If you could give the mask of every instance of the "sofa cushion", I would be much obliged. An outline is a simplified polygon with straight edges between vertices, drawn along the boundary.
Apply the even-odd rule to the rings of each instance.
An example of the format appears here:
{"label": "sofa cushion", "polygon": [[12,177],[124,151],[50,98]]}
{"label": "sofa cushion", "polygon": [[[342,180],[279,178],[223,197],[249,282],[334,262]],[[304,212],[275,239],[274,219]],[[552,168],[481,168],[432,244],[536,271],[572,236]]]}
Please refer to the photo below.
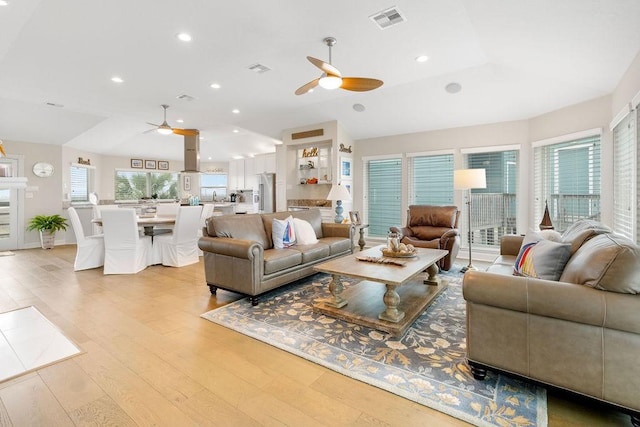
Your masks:
{"label": "sofa cushion", "polygon": [[302,263],[304,264],[320,260],[329,256],[330,254],[330,246],[325,243],[319,242],[315,244],[306,245],[302,245],[298,244],[291,248],[301,252],[302,256]]}
{"label": "sofa cushion", "polygon": [[408,211],[408,221],[407,226],[412,228],[422,226],[442,227],[450,229],[455,228],[458,211],[457,206],[440,206],[418,205],[410,205]]}
{"label": "sofa cushion", "polygon": [[288,249],[271,249],[264,251],[264,274],[270,274],[292,267],[294,267],[302,263],[302,253],[298,250],[286,248]]}
{"label": "sofa cushion", "polygon": [[571,252],[573,255],[585,242],[597,235],[611,232],[612,230],[604,224],[593,220],[584,219],[575,222],[568,227],[562,234],[562,242],[568,243],[572,243]]}
{"label": "sofa cushion", "polygon": [[315,231],[312,226],[308,221],[303,220],[299,218],[293,218],[293,220],[296,236],[296,243],[299,245],[310,245],[318,243],[318,240]]}
{"label": "sofa cushion", "polygon": [[514,266],[514,274],[524,276],[557,281],[562,274],[564,268],[571,255],[569,243],[561,243],[543,239],[538,233],[531,231],[526,235]]}
{"label": "sofa cushion", "polygon": [[328,245],[330,249],[330,255],[334,255],[346,252],[351,250],[351,239],[346,239],[342,237],[324,237],[319,239],[319,243],[323,243]]}
{"label": "sofa cushion", "polygon": [[411,226],[411,231],[415,237],[421,240],[430,240],[439,239],[445,233],[452,229],[449,227],[423,226]]}
{"label": "sofa cushion", "polygon": [[584,285],[603,290],[624,293],[636,294],[640,293],[640,248],[631,241],[617,234],[609,233],[598,235],[585,242],[576,252],[566,266],[560,280],[567,282]]}
{"label": "sofa cushion", "polygon": [[294,228],[293,218],[290,216],[282,220],[274,218],[272,224],[272,239],[274,248],[281,249],[295,245],[296,241],[295,226]]}
{"label": "sofa cushion", "polygon": [[314,209],[303,210],[291,212],[292,216],[299,219],[309,222],[315,232],[317,238],[323,237],[322,224],[322,214],[318,208],[312,208]]}
{"label": "sofa cushion", "polygon": [[257,214],[251,214],[249,215],[227,215],[211,217],[207,222],[208,234],[218,237],[226,237],[239,239],[256,241],[262,245],[264,249],[268,249],[272,247],[270,240],[267,238],[261,216]]}

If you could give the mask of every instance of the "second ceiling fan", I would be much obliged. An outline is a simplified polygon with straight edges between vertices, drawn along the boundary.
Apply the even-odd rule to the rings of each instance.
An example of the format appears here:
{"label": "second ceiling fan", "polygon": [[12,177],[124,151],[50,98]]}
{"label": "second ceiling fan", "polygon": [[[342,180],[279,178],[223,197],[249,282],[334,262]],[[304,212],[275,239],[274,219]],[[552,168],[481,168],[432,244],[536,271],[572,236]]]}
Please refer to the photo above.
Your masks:
{"label": "second ceiling fan", "polygon": [[329,48],[329,63],[307,55],[307,59],[313,64],[324,72],[320,77],[305,84],[295,91],[295,95],[302,95],[307,93],[318,85],[326,89],[334,89],[339,88],[352,91],[369,91],[377,88],[383,85],[383,81],[377,79],[360,77],[343,77],[338,69],[331,64],[331,49],[338,41],[333,37],[326,37],[323,41]]}
{"label": "second ceiling fan", "polygon": [[144,133],[155,131],[163,135],[175,134],[182,135],[195,135],[199,134],[199,131],[195,129],[186,129],[174,128],[169,125],[166,118],[167,109],[170,107],[166,103],[161,105],[164,111],[164,119],[161,125],[148,122],[146,122],[150,125],[155,126],[155,129],[150,129]]}

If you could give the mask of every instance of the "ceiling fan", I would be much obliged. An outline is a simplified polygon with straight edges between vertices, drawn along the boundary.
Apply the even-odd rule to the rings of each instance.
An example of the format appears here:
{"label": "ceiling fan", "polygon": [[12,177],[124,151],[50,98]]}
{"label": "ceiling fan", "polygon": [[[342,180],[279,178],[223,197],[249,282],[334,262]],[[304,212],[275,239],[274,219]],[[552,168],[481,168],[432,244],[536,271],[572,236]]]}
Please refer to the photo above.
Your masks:
{"label": "ceiling fan", "polygon": [[338,41],[333,37],[326,37],[323,41],[329,48],[329,64],[323,61],[313,57],[307,56],[307,58],[312,64],[321,69],[323,73],[320,77],[305,84],[295,91],[295,95],[301,95],[307,93],[318,85],[328,90],[339,88],[352,91],[369,91],[377,88],[383,85],[383,81],[371,78],[355,77],[342,77],[340,71],[331,64],[331,49]]}
{"label": "ceiling fan", "polygon": [[162,124],[158,125],[153,123],[147,122],[149,124],[156,127],[155,129],[151,129],[144,132],[147,133],[155,131],[163,135],[175,134],[182,135],[198,135],[200,131],[193,129],[188,129],[172,128],[168,123],[166,117],[167,110],[170,106],[166,104],[161,105],[164,111],[164,118]]}

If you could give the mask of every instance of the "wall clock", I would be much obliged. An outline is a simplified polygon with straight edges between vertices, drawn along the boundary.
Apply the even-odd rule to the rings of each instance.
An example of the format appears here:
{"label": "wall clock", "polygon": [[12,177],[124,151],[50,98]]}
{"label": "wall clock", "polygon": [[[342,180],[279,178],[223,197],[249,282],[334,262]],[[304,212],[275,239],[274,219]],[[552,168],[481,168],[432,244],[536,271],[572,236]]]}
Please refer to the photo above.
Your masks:
{"label": "wall clock", "polygon": [[54,167],[50,163],[44,162],[39,162],[34,164],[33,169],[32,169],[34,174],[39,177],[48,177],[52,176],[54,171]]}

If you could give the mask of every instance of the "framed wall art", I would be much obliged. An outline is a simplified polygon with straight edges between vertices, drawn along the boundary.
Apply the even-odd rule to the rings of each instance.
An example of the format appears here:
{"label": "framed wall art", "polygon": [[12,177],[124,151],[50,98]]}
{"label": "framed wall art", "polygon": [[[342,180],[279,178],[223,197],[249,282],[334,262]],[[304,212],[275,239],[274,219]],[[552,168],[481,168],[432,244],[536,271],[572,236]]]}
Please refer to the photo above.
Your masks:
{"label": "framed wall art", "polygon": [[352,160],[351,158],[341,157],[340,160],[340,167],[341,179],[352,179]]}
{"label": "framed wall art", "polygon": [[145,169],[156,169],[156,160],[145,160]]}
{"label": "framed wall art", "polygon": [[169,162],[167,161],[158,161],[157,163],[159,171],[160,170],[169,170]]}
{"label": "framed wall art", "polygon": [[143,160],[141,159],[131,159],[131,168],[139,168],[139,169],[143,168]]}

